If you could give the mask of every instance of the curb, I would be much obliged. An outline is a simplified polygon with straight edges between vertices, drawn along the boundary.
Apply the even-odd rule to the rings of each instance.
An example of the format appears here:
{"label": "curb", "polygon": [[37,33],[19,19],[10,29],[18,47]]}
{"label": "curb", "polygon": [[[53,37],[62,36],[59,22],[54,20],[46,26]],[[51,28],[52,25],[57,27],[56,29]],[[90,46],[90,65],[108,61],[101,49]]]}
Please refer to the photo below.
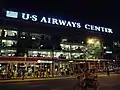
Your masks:
{"label": "curb", "polygon": [[[35,79],[31,79],[17,80],[0,80],[0,83],[9,83],[22,82],[27,82],[38,81],[42,81],[53,80],[66,79],[71,79],[69,78],[73,79],[77,77],[73,76],[69,76],[71,77],[63,77],[49,78],[45,78]],[[109,76],[105,75],[98,75],[98,77],[107,77],[116,76],[120,76],[120,74],[113,74]]]}

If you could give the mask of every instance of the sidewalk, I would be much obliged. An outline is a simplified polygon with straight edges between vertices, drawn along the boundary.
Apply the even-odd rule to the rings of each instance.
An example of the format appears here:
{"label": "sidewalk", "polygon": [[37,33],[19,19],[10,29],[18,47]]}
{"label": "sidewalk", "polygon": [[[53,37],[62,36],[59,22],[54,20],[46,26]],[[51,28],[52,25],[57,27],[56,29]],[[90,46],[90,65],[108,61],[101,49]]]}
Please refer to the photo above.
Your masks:
{"label": "sidewalk", "polygon": [[75,78],[74,76],[69,76],[65,77],[56,77],[44,78],[36,78],[30,79],[30,78],[22,80],[22,79],[9,80],[0,80],[0,83],[11,83],[14,82],[12,83],[17,82],[25,82],[38,81],[43,80],[41,81],[45,80],[49,80],[62,79]]}
{"label": "sidewalk", "polygon": [[[43,78],[36,78],[30,79],[30,78],[22,80],[22,79],[8,80],[0,80],[0,83],[9,83],[22,82],[27,82],[38,81],[51,80],[63,79],[76,78],[76,76],[65,76],[63,77],[57,77]],[[107,77],[109,75],[105,74],[98,74],[98,77]],[[110,74],[110,76],[120,76],[120,74]]]}
{"label": "sidewalk", "polygon": [[[107,77],[109,75],[105,74],[99,74],[98,77]],[[110,74],[110,76],[120,76],[120,74],[116,74],[112,73],[114,74]]]}

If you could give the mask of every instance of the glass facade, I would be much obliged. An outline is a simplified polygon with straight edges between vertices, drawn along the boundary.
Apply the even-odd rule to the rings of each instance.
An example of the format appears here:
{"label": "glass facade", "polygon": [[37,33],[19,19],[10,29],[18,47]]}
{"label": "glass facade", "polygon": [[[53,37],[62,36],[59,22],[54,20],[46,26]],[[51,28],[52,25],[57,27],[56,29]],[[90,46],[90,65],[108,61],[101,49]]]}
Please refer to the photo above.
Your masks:
{"label": "glass facade", "polygon": [[[3,52],[4,48],[6,50],[15,50],[17,51],[13,54],[18,53],[18,57],[19,55],[19,53],[23,53],[22,55],[26,54],[27,52],[27,57],[52,57],[53,54],[55,56],[53,57],[60,58],[69,59],[73,58],[72,59],[76,58],[78,59],[82,59],[82,57],[84,50],[83,50],[85,46],[86,45],[84,45],[80,43],[64,43],[63,40],[61,41],[59,46],[61,47],[58,49],[57,49],[52,46],[53,45],[45,42],[50,42],[50,36],[48,35],[36,33],[23,32],[19,32],[14,30],[4,29],[0,29],[0,34],[1,38],[0,43],[1,44],[0,47],[1,47]],[[23,52],[20,52],[22,51],[23,49]],[[18,49],[21,49],[21,51],[20,50]],[[8,55],[7,53],[6,56]],[[55,51],[52,51],[53,50]]]}
{"label": "glass facade", "polygon": [[0,29],[0,56],[15,56],[17,52],[17,31],[4,29]]}
{"label": "glass facade", "polygon": [[[23,70],[25,70],[25,77],[50,77],[54,75],[54,76],[69,75],[77,74],[79,69],[84,67],[86,63],[84,63],[86,58],[94,59],[95,55],[97,49],[91,50],[94,48],[99,48],[99,42],[98,42],[94,45],[90,46],[92,45],[83,44],[83,41],[79,43],[68,42],[69,40],[70,39],[59,38],[59,40],[54,40],[57,38],[52,38],[52,36],[50,35],[39,33],[25,32],[19,31],[21,30],[9,29],[0,29],[0,56],[6,56],[7,60],[2,57],[0,57],[1,59],[0,63],[1,76],[5,76],[9,69],[12,74],[13,72],[12,78],[18,77],[16,78],[22,77]],[[101,54],[97,54],[99,58],[100,55]],[[87,66],[85,67],[88,67],[88,63]]]}

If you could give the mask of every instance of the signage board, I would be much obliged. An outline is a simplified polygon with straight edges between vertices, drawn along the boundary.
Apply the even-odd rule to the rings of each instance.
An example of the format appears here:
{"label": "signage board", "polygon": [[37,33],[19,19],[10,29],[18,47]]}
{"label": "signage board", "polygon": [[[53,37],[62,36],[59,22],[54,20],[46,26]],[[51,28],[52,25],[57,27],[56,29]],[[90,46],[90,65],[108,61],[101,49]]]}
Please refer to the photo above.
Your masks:
{"label": "signage board", "polygon": [[62,26],[76,28],[81,29],[79,28],[83,28],[87,30],[100,32],[107,33],[113,33],[112,29],[111,28],[107,28],[94,25],[87,24],[83,24],[79,22],[66,20],[59,19],[51,17],[39,16],[35,14],[23,13],[18,12],[14,11],[11,11],[7,10],[6,12],[6,16],[7,18],[11,18],[23,20],[36,22],[48,24]]}

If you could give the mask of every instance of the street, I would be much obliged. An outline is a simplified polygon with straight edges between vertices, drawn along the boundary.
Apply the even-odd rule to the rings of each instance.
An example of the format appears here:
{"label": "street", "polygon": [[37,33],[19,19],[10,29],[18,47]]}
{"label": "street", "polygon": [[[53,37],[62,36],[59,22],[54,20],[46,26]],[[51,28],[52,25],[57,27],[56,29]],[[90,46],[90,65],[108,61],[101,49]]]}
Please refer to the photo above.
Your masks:
{"label": "street", "polygon": [[[27,82],[22,82],[14,83],[16,82],[12,83],[0,83],[0,90],[73,90],[73,86],[75,85],[76,81],[76,79],[58,79],[54,80],[46,80]],[[100,87],[99,90],[120,90],[120,76],[112,76],[108,77],[99,77],[98,79],[100,83]]]}

